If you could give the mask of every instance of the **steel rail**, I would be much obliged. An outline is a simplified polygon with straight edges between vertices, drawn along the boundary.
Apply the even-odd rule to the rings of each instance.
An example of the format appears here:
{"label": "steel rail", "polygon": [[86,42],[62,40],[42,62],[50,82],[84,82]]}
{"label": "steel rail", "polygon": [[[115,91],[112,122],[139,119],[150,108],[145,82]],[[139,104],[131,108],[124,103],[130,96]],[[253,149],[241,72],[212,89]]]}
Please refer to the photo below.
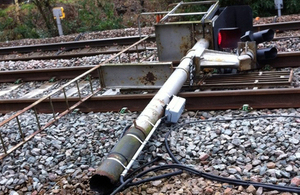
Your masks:
{"label": "steel rail", "polygon": [[[186,108],[188,110],[214,110],[237,109],[241,108],[243,104],[248,104],[255,109],[272,108],[300,108],[300,88],[286,88],[284,89],[269,89],[247,90],[210,91],[192,92],[183,92],[178,95],[187,99]],[[85,113],[93,111],[96,112],[103,112],[112,111],[117,112],[121,110],[121,108],[126,107],[131,111],[142,111],[155,94],[135,94],[131,95],[119,95],[111,96],[113,95],[93,97],[76,108]],[[19,110],[35,102],[38,99],[26,99],[22,101],[18,100],[0,100],[0,112],[5,113]],[[57,112],[61,112],[66,109],[65,98],[53,98],[52,101],[53,106]],[[42,113],[51,113],[52,111],[51,107],[49,107],[49,99],[46,99],[38,105],[36,107],[37,112]],[[68,98],[69,105],[72,106],[80,99],[77,97]]]}
{"label": "steel rail", "polygon": [[[40,60],[59,59],[70,59],[80,57],[93,56],[103,54],[113,54],[119,52],[123,50],[105,50],[107,51],[88,52],[83,52],[79,51],[78,53],[69,54],[65,54],[55,55],[57,54],[49,55],[40,55],[36,56],[36,55],[24,57],[23,56],[17,57],[7,57],[0,59],[0,61],[23,61],[36,60]],[[147,50],[147,48],[139,48],[137,49],[133,49],[128,51],[128,53],[142,52]]]}
{"label": "steel rail", "polygon": [[278,36],[274,37],[272,41],[276,41],[286,39],[284,40],[289,39],[295,39],[295,38],[299,39],[300,37],[299,35],[295,36]]}
{"label": "steel rail", "polygon": [[275,68],[280,68],[295,67],[299,67],[300,65],[300,52],[298,51],[296,52],[282,52],[278,53],[276,58],[274,59],[269,60],[264,62],[260,62],[260,64],[267,64]]}
{"label": "steel rail", "polygon": [[[21,146],[34,137],[34,136],[42,131],[63,116],[69,113],[74,109],[83,103],[101,90],[101,85],[97,89],[93,89],[92,83],[90,81],[90,89],[91,93],[88,94],[81,98],[79,87],[78,90],[79,98],[76,100],[79,100],[72,105],[69,104],[69,97],[66,96],[65,89],[67,87],[74,83],[78,85],[78,80],[86,77],[94,71],[100,72],[99,68],[104,64],[109,62],[123,53],[132,48],[136,46],[146,40],[149,36],[144,37],[146,38],[141,39],[115,55],[106,60],[102,63],[94,67],[82,74],[78,76],[56,90],[52,92],[48,95],[42,98],[37,100],[21,110],[14,114],[10,117],[0,122],[0,128],[4,128],[6,124],[13,120],[19,121],[18,117],[26,112],[33,110],[35,115],[36,121],[37,119],[38,130],[32,134],[24,138],[22,128],[19,124],[19,133],[21,134],[22,140],[17,144],[9,149],[5,145],[4,138],[3,140],[2,132],[0,132],[0,139],[2,147],[4,154],[0,155],[0,160]],[[40,126],[39,118],[37,114],[37,108],[40,104],[44,102],[45,100],[49,100],[48,106],[50,106],[53,114],[53,120],[48,121],[44,126]],[[64,102],[66,108],[60,115],[56,116],[57,111],[54,109],[51,96],[61,91],[63,91],[65,95]]]}
{"label": "steel rail", "polygon": [[260,31],[268,29],[273,29],[275,31],[280,31],[295,30],[299,30],[300,28],[300,21],[294,21],[290,22],[281,22],[277,23],[261,24],[253,25],[253,30],[256,31]]}
{"label": "steel rail", "polygon": [[[19,53],[26,53],[40,51],[51,51],[58,50],[56,51],[63,50],[61,51],[90,47],[102,47],[106,46],[123,45],[130,45],[135,43],[140,40],[140,37],[141,36],[132,36],[130,37],[120,37],[116,38],[100,39],[95,40],[79,41],[75,41],[59,43],[46,44],[32,45],[21,46],[7,47],[0,47],[0,54],[2,55],[6,54]],[[143,35],[141,38],[143,38],[148,37],[148,36]],[[151,39],[151,35],[149,40],[150,41]],[[152,39],[153,41],[153,37],[152,35]]]}

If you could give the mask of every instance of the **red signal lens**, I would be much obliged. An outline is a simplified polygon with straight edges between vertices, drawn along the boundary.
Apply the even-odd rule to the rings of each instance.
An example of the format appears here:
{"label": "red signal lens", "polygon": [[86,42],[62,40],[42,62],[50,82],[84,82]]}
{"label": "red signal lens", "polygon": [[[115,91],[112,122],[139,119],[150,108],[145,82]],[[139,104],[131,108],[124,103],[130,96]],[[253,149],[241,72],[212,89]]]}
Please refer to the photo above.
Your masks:
{"label": "red signal lens", "polygon": [[239,29],[237,28],[221,28],[223,29],[219,29],[218,36],[218,45],[220,49],[227,48],[236,48],[237,46],[238,41],[240,41],[240,34],[241,34]]}
{"label": "red signal lens", "polygon": [[222,35],[220,31],[218,34],[218,45],[221,45],[222,41]]}

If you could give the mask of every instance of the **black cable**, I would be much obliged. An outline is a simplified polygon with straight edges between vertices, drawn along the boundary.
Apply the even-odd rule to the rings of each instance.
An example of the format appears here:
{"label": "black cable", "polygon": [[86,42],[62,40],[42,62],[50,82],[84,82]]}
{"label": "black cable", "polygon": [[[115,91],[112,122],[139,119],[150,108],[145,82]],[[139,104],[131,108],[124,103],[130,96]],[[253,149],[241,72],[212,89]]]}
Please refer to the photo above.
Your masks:
{"label": "black cable", "polygon": [[[136,169],[125,177],[126,181],[127,179],[128,178],[129,178],[136,173],[147,166],[154,163],[155,162],[162,159],[160,158],[162,157],[156,157],[156,158],[149,162],[144,164],[137,169]],[[122,184],[122,181],[121,182]]]}
{"label": "black cable", "polygon": [[130,123],[129,125],[125,126],[123,130],[122,131],[121,135],[119,137],[120,140],[124,135],[127,130],[131,127]]}
{"label": "black cable", "polygon": [[[113,195],[117,193],[123,189],[124,188],[128,186],[126,185],[134,179],[129,178],[131,179],[127,179],[126,181],[122,181],[124,182],[116,188],[110,195]],[[123,180],[123,176],[122,177],[121,175],[120,180]]]}
{"label": "black cable", "polygon": [[[300,188],[298,187],[282,186],[270,184],[259,183],[250,181],[246,181],[234,179],[227,178],[210,174],[202,172],[197,170],[180,164],[180,163],[176,157],[174,156],[169,148],[169,143],[168,145],[167,139],[170,134],[172,130],[172,129],[166,134],[165,139],[165,145],[168,152],[171,157],[178,164],[174,164],[167,166],[177,168],[181,167],[182,169],[195,174],[203,177],[207,179],[213,180],[225,183],[230,183],[235,185],[239,185],[246,186],[252,185],[255,187],[262,187],[270,189],[275,190],[290,192],[300,193]],[[279,117],[286,117],[300,118],[300,116],[275,115],[264,115],[262,116],[257,116],[243,117],[228,119],[223,119],[219,120],[213,119],[209,120],[193,121],[185,123],[186,124],[194,123],[211,122],[225,122],[235,120],[254,119],[261,118],[265,118],[272,117],[270,118]]]}
{"label": "black cable", "polygon": [[[132,183],[128,185],[128,187],[131,186],[133,186],[141,184],[146,182],[158,180],[160,179],[169,177],[181,174],[184,172],[181,169],[180,171],[176,171],[174,172],[161,175],[148,178],[135,182],[132,182]],[[146,174],[145,172],[144,174]],[[136,178],[138,178],[137,176]]]}
{"label": "black cable", "polygon": [[166,133],[164,141],[166,149],[169,155],[172,159],[174,161],[178,164],[182,164],[180,162],[174,155],[171,151],[168,143],[167,139],[172,131],[172,127],[171,130]]}
{"label": "black cable", "polygon": [[[131,186],[138,185],[142,183],[151,181],[180,174],[184,170],[188,172],[202,177],[208,179],[224,183],[228,183],[236,185],[247,186],[252,185],[255,187],[261,187],[274,190],[283,191],[287,192],[300,193],[300,189],[299,187],[272,185],[274,184],[257,183],[259,182],[246,181],[228,178],[223,177],[203,172],[181,164],[179,160],[173,154],[170,149],[167,139],[172,131],[172,128],[165,136],[165,141],[164,139],[166,149],[171,158],[177,163],[175,164],[163,165],[147,169],[147,170],[143,171],[138,174],[133,178],[126,179],[126,182],[122,176],[120,178],[121,184],[112,194],[118,193],[121,189]],[[177,127],[183,126],[187,124],[197,123],[210,122],[226,122],[234,120],[254,119],[261,118],[290,117],[296,118],[300,118],[300,116],[272,115],[265,115],[261,116],[255,116],[243,117],[227,119],[218,119],[202,120],[186,122],[185,124],[181,125],[177,125]],[[136,182],[132,182],[134,178],[139,178],[148,173],[153,171],[153,172],[161,170],[165,170],[168,169],[181,169],[178,171],[149,178]],[[144,165],[130,174],[126,178],[130,177],[138,171],[155,161],[151,161],[151,162]]]}
{"label": "black cable", "polygon": [[163,165],[156,167],[151,168],[143,172],[136,176],[136,178],[137,178],[149,172],[174,168],[180,169],[202,177],[208,179],[221,182],[224,183],[230,183],[235,185],[239,185],[246,186],[252,185],[256,187],[261,187],[270,189],[275,190],[298,193],[300,193],[300,188],[298,187],[289,187],[277,185],[260,183],[256,182],[239,180],[235,179],[227,178],[210,174],[203,172],[200,171],[184,165],[178,164],[171,164],[167,165]]}

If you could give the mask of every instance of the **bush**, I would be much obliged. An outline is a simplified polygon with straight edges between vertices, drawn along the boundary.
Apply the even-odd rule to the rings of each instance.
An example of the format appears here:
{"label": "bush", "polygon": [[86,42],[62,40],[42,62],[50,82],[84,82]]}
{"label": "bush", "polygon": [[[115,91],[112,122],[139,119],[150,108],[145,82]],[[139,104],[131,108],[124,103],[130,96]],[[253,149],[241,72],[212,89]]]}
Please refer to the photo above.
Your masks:
{"label": "bush", "polygon": [[92,31],[99,31],[104,30],[121,28],[122,27],[121,23],[122,19],[120,17],[116,17],[114,13],[114,7],[112,3],[107,2],[101,3],[102,2],[98,3],[95,7],[94,1],[92,0],[84,0],[80,2],[80,3],[82,7],[83,8],[78,10],[78,19],[80,23],[79,32]]}
{"label": "bush", "polygon": [[[44,3],[47,14],[42,14],[36,5],[32,3],[24,4],[20,4],[20,23],[17,22],[15,14],[15,6],[12,5],[5,9],[0,10],[0,41],[29,38],[41,38],[53,36],[58,34],[55,22],[51,13],[51,8],[57,6],[62,6],[65,8],[66,18],[62,21],[62,25],[64,34],[70,34],[91,31],[97,31],[122,28],[122,16],[118,16],[112,1],[100,0],[40,0],[36,2]],[[221,6],[244,4],[250,5],[253,11],[253,17],[259,16],[261,17],[278,15],[274,5],[274,0],[220,0]],[[282,12],[283,15],[288,14],[295,14],[300,12],[300,0],[290,0],[288,1],[283,1],[284,5]],[[154,9],[159,10],[167,4],[181,1],[179,0],[151,0],[151,4],[155,5]],[[190,12],[201,11],[207,11],[209,7],[208,5],[200,5],[196,6],[187,6],[183,8],[182,12],[186,11]],[[184,17],[183,20],[198,20],[203,16],[190,16],[188,17]],[[46,15],[48,23],[39,19]],[[196,1],[194,0],[184,0],[187,1]]]}
{"label": "bush", "polygon": [[[252,8],[254,17],[258,16],[262,17],[271,16],[277,15],[277,11],[275,8],[274,0],[220,0],[220,5],[222,6],[235,5],[248,5]],[[292,14],[298,14],[300,10],[300,1],[298,0],[291,0],[287,1],[283,1],[283,8],[282,13],[283,15]]]}
{"label": "bush", "polygon": [[[114,6],[112,3],[105,1],[97,1],[96,6],[94,0],[83,0],[77,2],[73,1],[74,5],[66,4],[65,7],[66,18],[62,20],[62,25],[64,34],[70,34],[89,31],[99,31],[109,29],[113,29],[122,28],[121,22],[122,22],[121,17],[116,17],[114,11]],[[34,4],[22,4],[20,10],[21,22],[17,24],[14,5],[4,10],[0,10],[0,41],[30,38],[41,38],[53,36],[56,32],[56,24],[51,24],[53,27],[46,26],[45,21],[41,21],[37,19],[43,18],[37,8]],[[47,17],[48,24],[53,18],[53,14],[48,14]],[[52,5],[53,8],[56,5]]]}

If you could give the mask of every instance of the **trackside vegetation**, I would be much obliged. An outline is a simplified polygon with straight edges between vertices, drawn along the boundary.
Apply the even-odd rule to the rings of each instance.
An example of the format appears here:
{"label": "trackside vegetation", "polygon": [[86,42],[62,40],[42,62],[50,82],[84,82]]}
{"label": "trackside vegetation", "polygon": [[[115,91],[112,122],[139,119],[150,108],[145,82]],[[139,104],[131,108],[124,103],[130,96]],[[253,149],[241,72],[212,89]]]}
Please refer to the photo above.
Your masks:
{"label": "trackside vegetation", "polygon": [[[121,12],[115,3],[120,1],[94,0],[32,0],[8,6],[8,7],[0,7],[0,42],[29,38],[43,38],[57,36],[58,32],[52,12],[53,7],[63,7],[67,17],[62,20],[63,31],[65,35],[84,32],[97,31],[122,28],[125,27],[136,27],[136,21],[123,21],[126,20],[131,20],[127,18],[125,20],[120,13]],[[221,6],[244,4],[250,5],[253,11],[253,17],[275,16],[278,13],[274,6],[274,0],[220,0]],[[135,10],[136,14],[149,11],[161,11],[169,9],[171,8],[166,5],[168,4],[179,2],[182,0],[149,0],[148,5],[165,5],[165,8],[159,7],[164,10],[157,10],[157,7],[149,7],[139,10]],[[284,7],[282,11],[283,15],[300,13],[300,0],[290,0],[288,1],[284,1]],[[196,7],[187,7],[185,11],[206,11],[208,6],[198,6]],[[138,1],[142,6],[146,4],[144,0],[140,0]],[[195,0],[185,0],[188,1],[197,1]]]}

